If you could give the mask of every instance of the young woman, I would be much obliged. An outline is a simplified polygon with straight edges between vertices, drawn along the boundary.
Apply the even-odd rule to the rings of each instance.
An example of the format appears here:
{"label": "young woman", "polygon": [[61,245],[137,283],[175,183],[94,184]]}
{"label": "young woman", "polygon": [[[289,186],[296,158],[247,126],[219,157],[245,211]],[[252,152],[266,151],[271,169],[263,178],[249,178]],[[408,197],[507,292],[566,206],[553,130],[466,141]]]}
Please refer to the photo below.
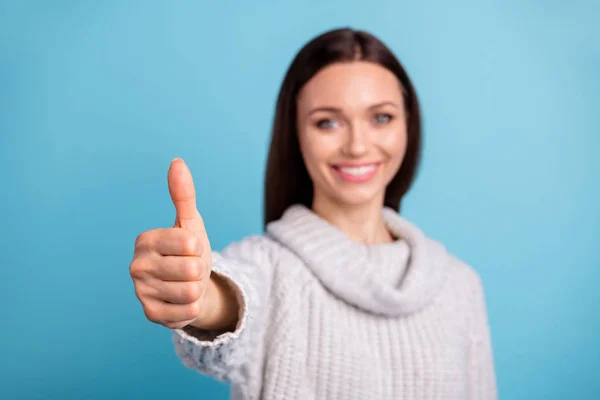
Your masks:
{"label": "young woman", "polygon": [[136,293],[149,320],[172,329],[176,351],[186,365],[202,373],[231,383],[233,399],[420,399],[496,399],[497,390],[484,294],[478,274],[399,214],[400,202],[412,183],[418,165],[421,137],[419,107],[415,90],[401,64],[383,43],[366,32],[345,29],[330,31],[312,40],[299,52],[286,75],[278,99],[265,182],[265,234],[244,238],[217,252],[212,250],[196,203],[193,179],[183,160],[173,160],[168,173],[169,190],[177,213],[174,228],[148,230],[138,236],[130,269]]}

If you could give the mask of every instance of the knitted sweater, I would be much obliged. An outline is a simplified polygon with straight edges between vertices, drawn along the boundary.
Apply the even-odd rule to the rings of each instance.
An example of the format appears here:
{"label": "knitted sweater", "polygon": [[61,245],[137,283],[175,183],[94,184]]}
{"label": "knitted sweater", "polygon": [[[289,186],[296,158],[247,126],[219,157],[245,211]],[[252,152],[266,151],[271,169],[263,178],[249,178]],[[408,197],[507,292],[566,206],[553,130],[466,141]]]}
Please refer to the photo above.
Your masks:
{"label": "knitted sweater", "polygon": [[378,244],[362,244],[351,240],[342,232],[303,206],[296,205],[289,208],[280,219],[269,224],[264,236],[251,236],[230,245],[213,256],[213,272],[226,278],[237,294],[240,307],[240,321],[234,332],[208,332],[189,327],[172,331],[176,352],[186,366],[219,380],[231,382],[231,399],[306,400],[334,399],[349,400],[497,399],[497,393],[490,334],[482,285],[477,273],[446,251],[442,245],[426,237],[418,228],[391,209],[384,208],[382,212],[389,229],[399,239],[392,243]]}

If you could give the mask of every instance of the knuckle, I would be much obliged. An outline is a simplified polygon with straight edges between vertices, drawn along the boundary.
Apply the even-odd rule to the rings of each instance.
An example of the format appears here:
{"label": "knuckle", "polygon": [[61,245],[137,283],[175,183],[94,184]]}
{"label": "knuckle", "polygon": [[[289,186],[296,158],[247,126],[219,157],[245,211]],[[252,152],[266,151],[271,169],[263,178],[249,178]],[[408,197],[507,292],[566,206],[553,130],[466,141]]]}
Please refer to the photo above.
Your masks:
{"label": "knuckle", "polygon": [[136,237],[135,244],[134,248],[137,250],[147,247],[149,233],[150,232],[146,231],[141,233]]}
{"label": "knuckle", "polygon": [[197,318],[201,311],[200,302],[196,302],[189,304],[186,308],[186,312],[185,317],[190,320],[195,319]]}
{"label": "knuckle", "polygon": [[152,321],[150,322],[160,323],[161,319],[161,313],[159,309],[155,306],[146,304],[145,306],[144,304],[144,312],[148,320]]}
{"label": "knuckle", "polygon": [[199,299],[200,295],[201,295],[199,285],[191,283],[188,283],[183,286],[181,295],[183,300],[184,300],[188,302],[193,302]]}
{"label": "knuckle", "polygon": [[185,279],[194,280],[198,279],[200,272],[200,265],[199,261],[195,258],[184,259],[183,266],[183,272]]}
{"label": "knuckle", "polygon": [[194,234],[192,233],[188,235],[187,234],[184,240],[184,248],[187,254],[192,254],[196,252],[199,245],[199,238]]}
{"label": "knuckle", "polygon": [[139,302],[143,305],[145,301],[145,298],[139,286],[137,285],[135,285],[134,293]]}
{"label": "knuckle", "polygon": [[141,258],[135,258],[130,264],[130,273],[131,277],[135,280],[141,279],[144,273],[145,269],[145,264]]}

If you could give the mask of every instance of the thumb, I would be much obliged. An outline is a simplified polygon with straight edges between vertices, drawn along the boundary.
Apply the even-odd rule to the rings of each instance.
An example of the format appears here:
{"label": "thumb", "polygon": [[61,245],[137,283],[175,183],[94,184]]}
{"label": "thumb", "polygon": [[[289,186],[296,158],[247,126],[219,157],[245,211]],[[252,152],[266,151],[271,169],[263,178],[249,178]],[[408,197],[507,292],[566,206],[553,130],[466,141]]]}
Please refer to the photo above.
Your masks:
{"label": "thumb", "polygon": [[201,217],[196,205],[196,194],[192,175],[188,167],[182,159],[176,158],[171,163],[168,173],[168,184],[170,195],[176,211],[176,217],[175,226],[187,228],[192,230],[197,233],[204,233],[204,225]]}

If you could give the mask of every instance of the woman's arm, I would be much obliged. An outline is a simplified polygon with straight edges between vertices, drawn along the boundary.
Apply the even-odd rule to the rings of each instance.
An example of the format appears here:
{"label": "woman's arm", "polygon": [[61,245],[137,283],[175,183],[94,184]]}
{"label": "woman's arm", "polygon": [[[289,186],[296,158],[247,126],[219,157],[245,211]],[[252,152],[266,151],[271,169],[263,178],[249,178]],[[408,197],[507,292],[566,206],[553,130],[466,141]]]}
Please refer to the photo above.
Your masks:
{"label": "woman's arm", "polygon": [[233,282],[218,273],[212,273],[207,287],[206,300],[197,319],[190,324],[190,326],[202,331],[234,331],[239,322],[240,307],[242,306],[238,300],[237,290]]}
{"label": "woman's arm", "polygon": [[189,325],[181,329],[174,329],[173,338],[177,354],[185,365],[201,373],[219,380],[243,385],[254,368],[262,363],[262,343],[268,309],[268,303],[273,273],[273,267],[271,257],[271,247],[265,238],[256,236],[248,238],[229,246],[221,252],[213,252],[213,287],[209,290],[214,290],[217,294],[208,306],[215,308],[207,310],[207,316],[200,326]]}

